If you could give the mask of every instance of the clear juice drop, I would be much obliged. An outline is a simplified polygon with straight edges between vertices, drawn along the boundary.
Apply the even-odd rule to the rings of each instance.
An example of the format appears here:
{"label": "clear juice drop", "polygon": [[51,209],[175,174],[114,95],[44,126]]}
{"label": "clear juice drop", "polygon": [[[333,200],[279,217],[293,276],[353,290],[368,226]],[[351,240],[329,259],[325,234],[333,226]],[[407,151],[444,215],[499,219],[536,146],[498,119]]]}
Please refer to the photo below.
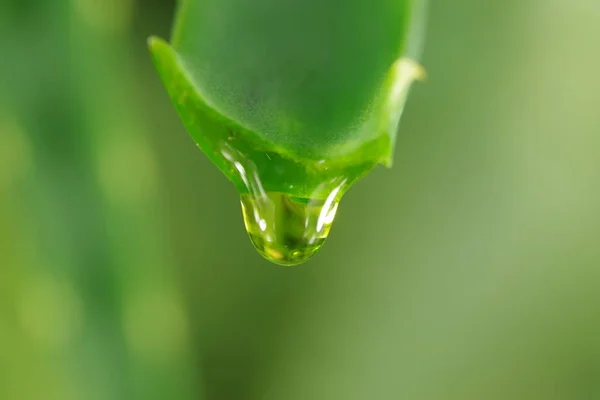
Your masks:
{"label": "clear juice drop", "polygon": [[241,203],[245,226],[251,241],[258,252],[269,261],[285,266],[291,266],[301,264],[313,256],[323,245],[328,235],[336,213],[339,202],[336,189],[325,199],[310,199],[294,197],[281,193],[270,192],[259,194],[242,194]]}
{"label": "clear juice drop", "polygon": [[[233,146],[233,141],[222,142],[219,149],[220,153],[230,164],[232,171],[236,171],[241,183],[238,187],[241,197],[241,206],[245,227],[252,243],[258,252],[269,261],[284,266],[293,266],[303,263],[317,253],[328,237],[341,198],[348,186],[346,176],[335,173],[326,174],[328,166],[318,162],[311,173],[319,177],[318,182],[310,186],[310,190],[302,190],[311,194],[306,198],[287,193],[271,191],[264,180],[287,182],[287,187],[293,192],[294,185],[290,182],[300,182],[309,174],[304,166],[295,165],[285,160],[277,159],[275,154],[253,153],[253,158]],[[262,164],[267,169],[259,170],[254,159],[264,157],[269,161]]]}

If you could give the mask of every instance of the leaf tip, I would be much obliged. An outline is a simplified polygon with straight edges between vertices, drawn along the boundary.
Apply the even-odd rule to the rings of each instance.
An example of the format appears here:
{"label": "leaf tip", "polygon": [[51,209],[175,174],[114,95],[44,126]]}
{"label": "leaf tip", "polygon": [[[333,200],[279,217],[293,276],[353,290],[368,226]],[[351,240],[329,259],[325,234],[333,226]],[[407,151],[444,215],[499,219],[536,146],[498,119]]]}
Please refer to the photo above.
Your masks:
{"label": "leaf tip", "polygon": [[157,42],[157,41],[161,40],[157,37],[155,36],[151,36],[147,38],[147,45],[150,50],[152,50],[155,46]]}
{"label": "leaf tip", "polygon": [[147,40],[147,44],[148,48],[152,54],[156,53],[156,52],[161,50],[161,48],[163,48],[168,45],[164,40],[156,36],[149,36]]}

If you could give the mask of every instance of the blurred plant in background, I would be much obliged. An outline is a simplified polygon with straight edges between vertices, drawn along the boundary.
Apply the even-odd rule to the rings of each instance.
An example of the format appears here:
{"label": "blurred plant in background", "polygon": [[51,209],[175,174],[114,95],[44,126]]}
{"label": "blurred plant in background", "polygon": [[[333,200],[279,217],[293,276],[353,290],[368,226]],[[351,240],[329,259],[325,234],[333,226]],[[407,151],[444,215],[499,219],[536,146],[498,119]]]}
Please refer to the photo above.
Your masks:
{"label": "blurred plant in background", "polygon": [[393,170],[379,169],[351,190],[339,212],[336,233],[326,248],[307,265],[296,269],[277,268],[256,255],[243,230],[236,192],[189,140],[154,73],[144,42],[151,32],[167,38],[174,5],[172,1],[6,0],[0,3],[0,368],[0,399],[367,399],[594,399],[600,397],[600,92],[599,70],[600,4],[593,0],[512,0],[504,2],[432,2],[425,63],[431,80],[415,89],[401,125]]}

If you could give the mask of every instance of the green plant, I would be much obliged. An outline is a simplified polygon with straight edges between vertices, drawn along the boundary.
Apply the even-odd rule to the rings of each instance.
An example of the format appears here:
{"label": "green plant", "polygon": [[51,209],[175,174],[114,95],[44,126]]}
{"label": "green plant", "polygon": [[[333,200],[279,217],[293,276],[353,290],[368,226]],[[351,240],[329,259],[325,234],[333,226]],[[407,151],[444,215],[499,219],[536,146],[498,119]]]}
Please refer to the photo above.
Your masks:
{"label": "green plant", "polygon": [[410,84],[422,75],[422,70],[410,57],[415,58],[420,47],[425,3],[418,0],[352,0],[341,3],[334,0],[187,0],[180,3],[171,44],[153,37],[148,42],[157,69],[184,124],[199,147],[236,187],[241,195],[246,228],[257,250],[267,258],[282,265],[294,265],[305,261],[318,250],[326,238],[340,199],[349,187],[378,164],[390,166],[397,127]]}

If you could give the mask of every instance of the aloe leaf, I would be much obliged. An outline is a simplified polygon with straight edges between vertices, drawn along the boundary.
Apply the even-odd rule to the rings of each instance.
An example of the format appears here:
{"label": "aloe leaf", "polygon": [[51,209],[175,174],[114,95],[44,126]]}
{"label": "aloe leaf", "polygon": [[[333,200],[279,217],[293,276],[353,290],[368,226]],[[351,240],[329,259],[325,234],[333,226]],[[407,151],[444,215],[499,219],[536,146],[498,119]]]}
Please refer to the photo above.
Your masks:
{"label": "aloe leaf", "polygon": [[[268,150],[292,160],[307,163],[324,160],[347,164],[374,163],[390,164],[398,120],[409,84],[422,73],[419,66],[404,57],[407,53],[414,57],[421,49],[424,1],[398,0],[286,0],[188,0],[180,2],[171,47],[157,39],[150,39],[150,47],[160,74],[188,129],[198,144],[231,180],[226,161],[211,157],[209,149],[219,132],[228,138],[227,129],[239,131],[248,144],[262,151]],[[368,152],[363,146],[369,143]]]}
{"label": "aloe leaf", "polygon": [[[242,204],[253,206],[253,220],[245,224],[250,233],[254,224],[268,237],[280,236],[263,229],[266,221],[279,220],[278,226],[293,220],[302,221],[313,220],[322,233],[311,233],[313,240],[329,229],[317,224],[326,202],[304,207],[288,204],[290,199],[266,194],[277,193],[296,198],[339,201],[347,189],[377,164],[391,165],[393,147],[399,120],[410,85],[423,74],[419,65],[406,55],[417,56],[421,43],[425,2],[421,0],[187,0],[180,3],[171,44],[157,38],[150,38],[149,45],[158,72],[184,124],[199,147],[235,185],[240,193],[261,197],[262,201],[242,199]],[[298,215],[291,218],[288,210],[291,206]]]}

